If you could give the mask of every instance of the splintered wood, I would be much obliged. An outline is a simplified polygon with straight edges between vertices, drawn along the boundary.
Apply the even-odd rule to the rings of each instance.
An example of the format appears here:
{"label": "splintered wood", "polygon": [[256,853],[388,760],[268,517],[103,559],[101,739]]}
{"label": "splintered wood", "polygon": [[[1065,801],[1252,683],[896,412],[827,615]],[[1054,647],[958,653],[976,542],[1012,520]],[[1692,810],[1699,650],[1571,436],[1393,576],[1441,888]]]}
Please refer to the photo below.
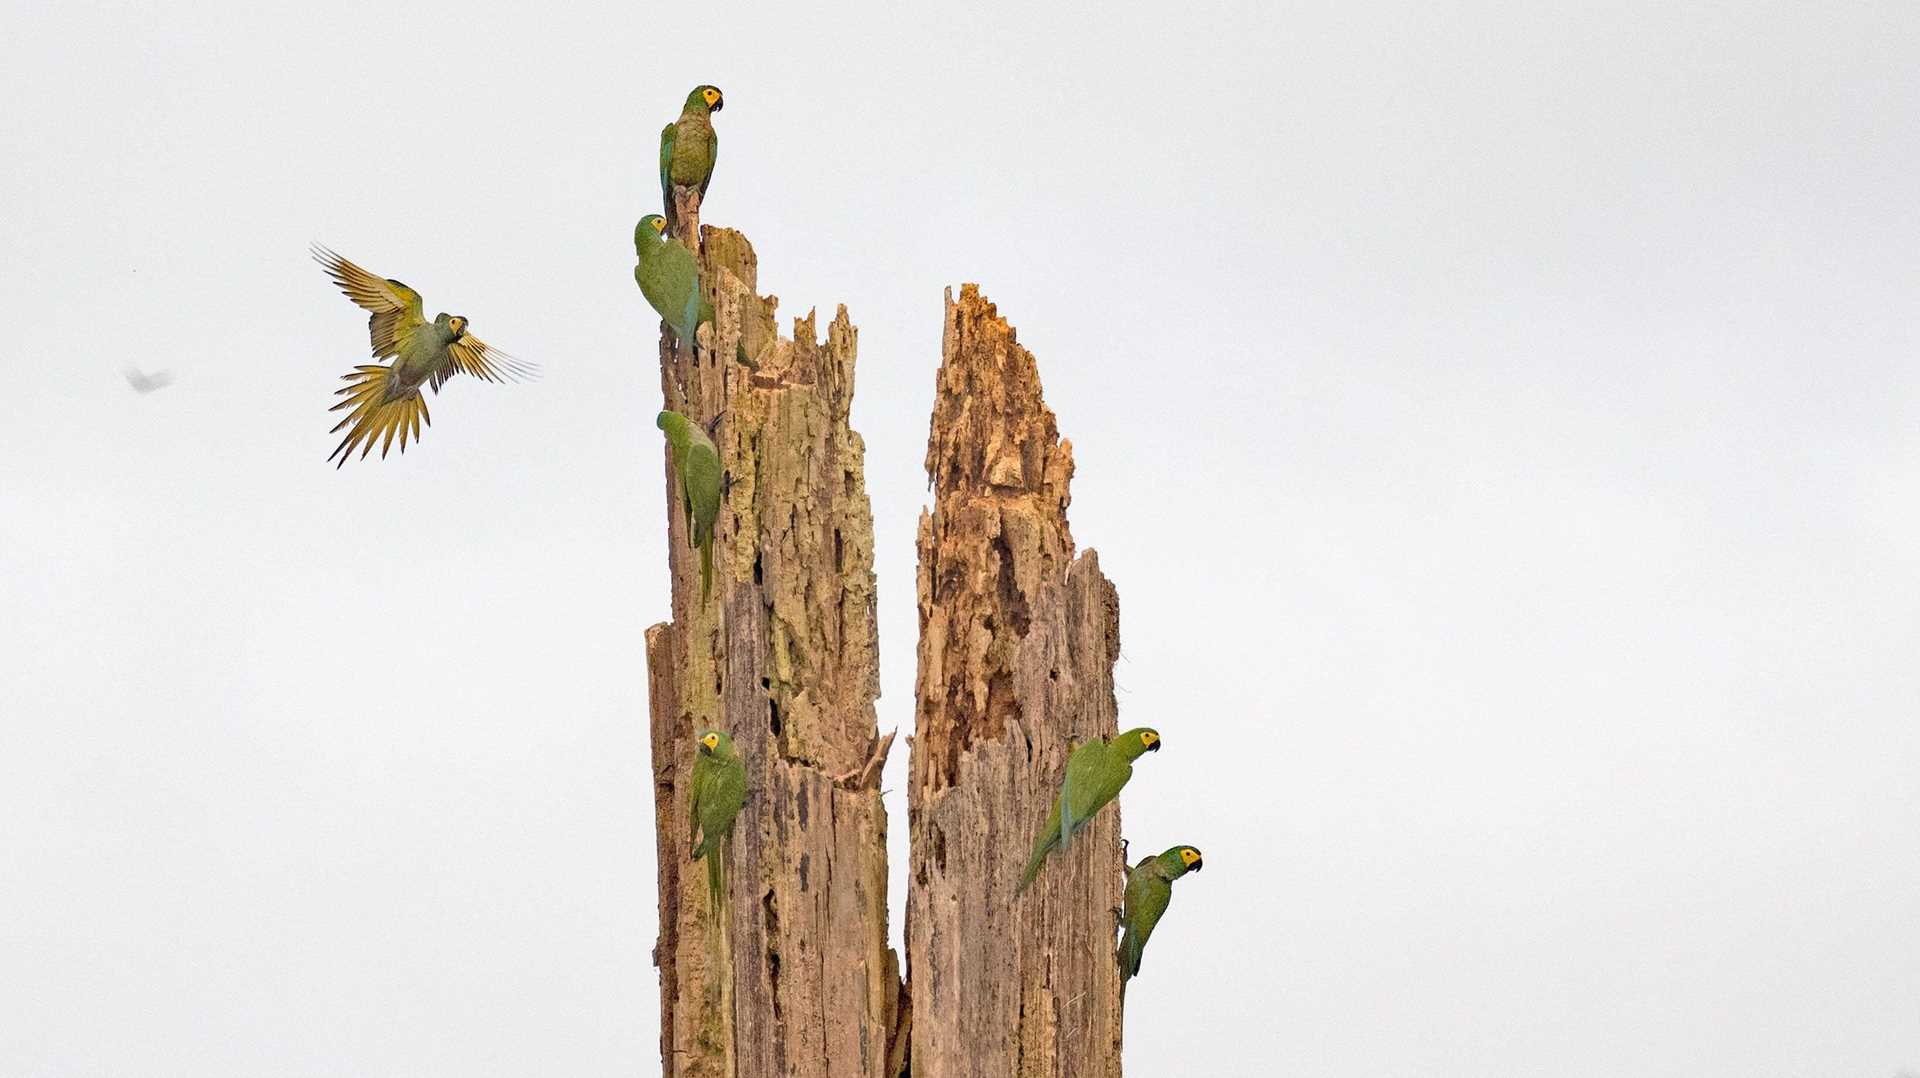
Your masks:
{"label": "splintered wood", "polygon": [[1118,653],[1118,600],[1091,549],[1077,556],[1066,518],[1073,459],[1042,396],[1035,360],[974,285],[965,285],[957,302],[947,294],[942,360],[926,458],[936,505],[921,517],[918,536],[919,653],[910,789],[911,870],[907,912],[911,1071],[916,1078],[1110,1078],[1120,1073],[1121,981],[1113,950],[1123,871],[1118,806],[1103,810],[1022,896],[1013,890],[1060,782],[1071,743],[1117,732],[1112,670]]}
{"label": "splintered wood", "polygon": [[[701,230],[703,282],[717,312],[713,326],[675,348],[663,334],[660,356],[665,405],[711,427],[727,483],[716,531],[713,595],[702,603],[698,552],[691,548],[670,464],[666,475],[673,620],[647,630],[660,912],[661,1050],[665,1075],[680,1078],[893,1078],[905,1048],[894,1036],[904,1021],[897,959],[887,945],[886,820],[877,781],[886,746],[877,736],[874,701],[879,694],[872,523],[863,475],[864,444],[849,427],[857,334],[842,307],[819,342],[814,315],[795,320],[791,339],[778,334],[775,298],[756,295],[756,259],[744,235],[710,227]],[[750,795],[736,823],[722,910],[709,909],[705,867],[689,860],[688,782],[698,729],[728,731],[747,766]],[[681,209],[690,236],[697,227],[697,208]]]}

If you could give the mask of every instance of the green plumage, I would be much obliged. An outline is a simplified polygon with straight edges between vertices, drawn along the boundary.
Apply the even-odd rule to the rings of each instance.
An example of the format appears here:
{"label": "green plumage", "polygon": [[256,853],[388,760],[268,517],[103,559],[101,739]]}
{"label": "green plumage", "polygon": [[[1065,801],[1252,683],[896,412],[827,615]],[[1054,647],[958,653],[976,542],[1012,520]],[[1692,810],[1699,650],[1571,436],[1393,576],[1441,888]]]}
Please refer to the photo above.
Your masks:
{"label": "green plumage", "polygon": [[1102,807],[1115,799],[1132,775],[1132,762],[1145,752],[1159,750],[1161,741],[1156,731],[1148,728],[1134,728],[1109,739],[1096,739],[1076,747],[1069,757],[1061,790],[1034,847],[1016,892],[1023,892],[1040,871],[1051,853],[1067,845]]}
{"label": "green plumage", "polygon": [[1175,846],[1158,855],[1142,859],[1129,873],[1124,895],[1121,921],[1122,933],[1118,956],[1124,979],[1130,979],[1138,974],[1145,945],[1169,905],[1172,881],[1190,872],[1199,872],[1203,866],[1200,850],[1190,846]]}
{"label": "green plumage", "polygon": [[663,410],[657,417],[657,425],[665,434],[671,448],[673,470],[680,490],[689,543],[700,550],[702,575],[702,602],[706,601],[711,591],[714,530],[722,495],[722,466],[716,446],[700,426],[677,412]]}
{"label": "green plumage", "polygon": [[704,298],[697,261],[686,247],[666,236],[666,219],[658,215],[647,215],[637,225],[634,233],[637,261],[633,275],[645,298],[667,323],[677,338],[691,346],[697,343],[697,325],[712,322],[714,315],[711,303]]}
{"label": "green plumage", "polygon": [[689,92],[679,118],[665,126],[661,135],[659,153],[659,170],[664,212],[671,230],[677,231],[675,187],[693,188],[702,199],[710,183],[717,156],[717,135],[711,123],[711,113],[721,111],[724,106],[723,96],[716,86],[702,85]]}
{"label": "green plumage", "polygon": [[710,729],[701,735],[692,771],[689,812],[690,826],[689,844],[691,860],[707,859],[712,910],[720,909],[724,889],[724,860],[730,851],[732,826],[746,799],[747,781],[744,767],[728,734]]}

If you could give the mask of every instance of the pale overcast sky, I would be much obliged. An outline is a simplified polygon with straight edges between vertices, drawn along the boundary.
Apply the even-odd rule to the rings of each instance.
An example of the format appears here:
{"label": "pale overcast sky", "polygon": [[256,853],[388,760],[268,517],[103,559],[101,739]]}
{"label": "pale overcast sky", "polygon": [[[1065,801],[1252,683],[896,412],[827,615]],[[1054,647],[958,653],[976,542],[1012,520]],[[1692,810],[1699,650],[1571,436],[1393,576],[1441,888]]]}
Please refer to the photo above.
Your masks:
{"label": "pale overcast sky", "polygon": [[[632,223],[657,206],[656,133],[696,82],[727,92],[707,220],[744,229],[787,316],[846,302],[862,333],[857,405],[878,532],[885,728],[912,723],[914,533],[945,286],[975,279],[1021,329],[1079,463],[1071,521],[1123,598],[1122,719],[1166,734],[1123,804],[1135,847],[1202,846],[1210,871],[1181,883],[1128,1000],[1128,1073],[1473,1078],[1883,1078],[1920,1065],[1920,184],[1920,13],[1912,3],[1313,3],[779,7],[494,4],[0,3],[0,371],[0,1078],[508,1078],[656,1073],[655,915],[641,630],[667,613],[653,318],[630,281]],[[423,442],[401,458],[328,466],[331,390],[366,350],[365,322],[306,257],[312,239],[413,286],[487,340],[547,367],[534,386],[449,385]],[[905,860],[904,752],[888,771],[897,869]],[[123,366],[171,370],[175,384],[143,397],[122,380]]]}

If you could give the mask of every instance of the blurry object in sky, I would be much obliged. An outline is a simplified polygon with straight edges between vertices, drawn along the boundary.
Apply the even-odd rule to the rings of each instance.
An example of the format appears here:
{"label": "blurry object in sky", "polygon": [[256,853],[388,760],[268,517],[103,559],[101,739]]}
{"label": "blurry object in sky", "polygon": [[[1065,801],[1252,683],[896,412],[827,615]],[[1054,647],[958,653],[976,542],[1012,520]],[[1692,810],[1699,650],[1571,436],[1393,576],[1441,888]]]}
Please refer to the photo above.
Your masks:
{"label": "blurry object in sky", "polygon": [[148,375],[135,368],[128,367],[124,373],[129,385],[136,391],[144,395],[172,384],[172,377],[168,371],[158,371]]}

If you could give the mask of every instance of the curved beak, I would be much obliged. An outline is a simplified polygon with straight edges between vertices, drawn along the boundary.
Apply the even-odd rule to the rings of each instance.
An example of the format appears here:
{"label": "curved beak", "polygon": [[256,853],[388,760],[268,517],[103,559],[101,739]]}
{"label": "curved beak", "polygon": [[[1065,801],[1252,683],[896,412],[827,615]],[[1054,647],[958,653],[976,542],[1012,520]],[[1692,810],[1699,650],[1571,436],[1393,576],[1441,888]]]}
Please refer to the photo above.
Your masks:
{"label": "curved beak", "polygon": [[1149,751],[1158,752],[1162,746],[1162,742],[1157,740],[1150,746]]}
{"label": "curved beak", "polygon": [[1194,872],[1196,873],[1202,870],[1204,863],[1204,859],[1198,859],[1193,862],[1189,869],[1190,872]]}

